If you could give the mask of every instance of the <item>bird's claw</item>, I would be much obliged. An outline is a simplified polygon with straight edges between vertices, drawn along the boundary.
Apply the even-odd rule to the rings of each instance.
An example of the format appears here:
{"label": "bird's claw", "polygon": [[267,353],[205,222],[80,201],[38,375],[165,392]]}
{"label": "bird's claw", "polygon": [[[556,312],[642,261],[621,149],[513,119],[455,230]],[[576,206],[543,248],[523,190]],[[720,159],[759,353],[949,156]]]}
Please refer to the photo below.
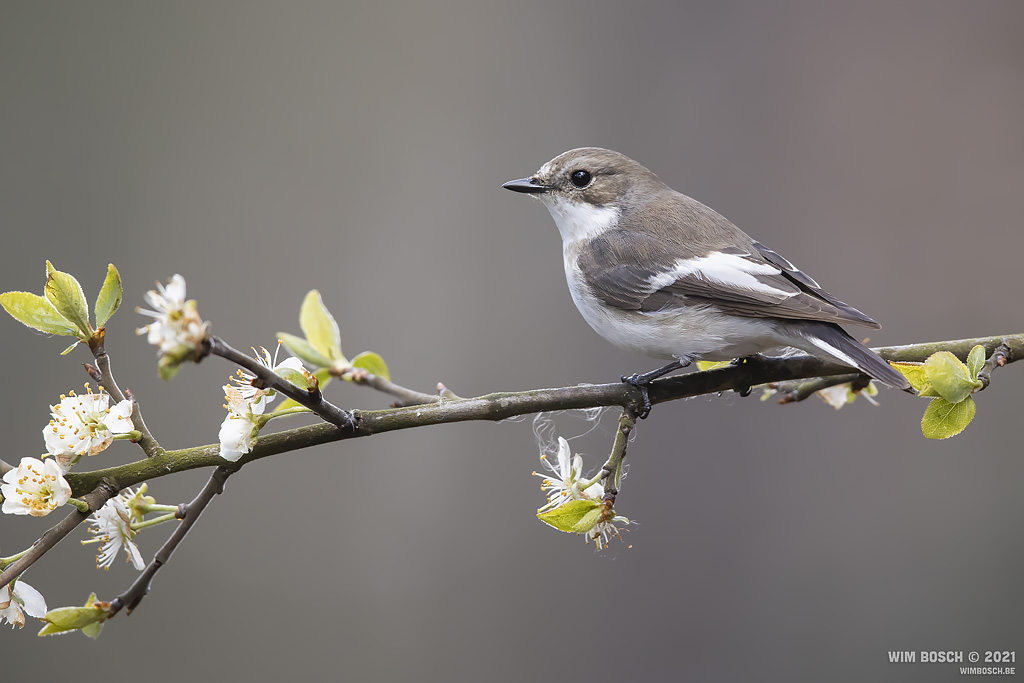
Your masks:
{"label": "bird's claw", "polygon": [[645,419],[649,416],[652,407],[649,395],[648,386],[651,380],[638,373],[634,373],[631,375],[622,375],[620,379],[624,383],[628,384],[636,388],[641,392],[642,402],[642,407],[637,415],[638,419]]}

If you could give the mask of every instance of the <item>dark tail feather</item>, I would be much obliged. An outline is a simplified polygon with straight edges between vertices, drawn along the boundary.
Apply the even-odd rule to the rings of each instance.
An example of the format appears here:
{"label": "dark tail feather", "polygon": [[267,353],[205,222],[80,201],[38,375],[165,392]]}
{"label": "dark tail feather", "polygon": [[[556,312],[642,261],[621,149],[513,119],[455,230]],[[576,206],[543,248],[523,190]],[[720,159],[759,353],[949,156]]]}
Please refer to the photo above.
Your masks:
{"label": "dark tail feather", "polygon": [[845,364],[850,365],[873,378],[891,387],[906,391],[911,389],[911,385],[905,377],[879,356],[853,338],[840,327],[832,323],[818,322],[811,324],[803,322],[792,327],[816,349]]}

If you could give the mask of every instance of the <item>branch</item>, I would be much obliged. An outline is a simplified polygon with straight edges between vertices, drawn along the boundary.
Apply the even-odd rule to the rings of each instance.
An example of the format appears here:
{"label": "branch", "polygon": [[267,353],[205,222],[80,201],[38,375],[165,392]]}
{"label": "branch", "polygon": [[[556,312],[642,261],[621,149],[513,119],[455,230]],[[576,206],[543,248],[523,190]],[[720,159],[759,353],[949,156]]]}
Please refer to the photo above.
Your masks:
{"label": "branch", "polygon": [[621,482],[623,461],[626,456],[629,435],[635,426],[639,415],[633,410],[626,407],[620,417],[615,438],[609,458],[602,467],[601,478],[604,482],[602,499],[609,508],[613,507]]}
{"label": "branch", "polygon": [[339,427],[345,425],[351,428],[355,427],[355,418],[352,414],[337,407],[324,399],[319,389],[311,390],[303,390],[272,371],[265,365],[235,349],[221,339],[213,335],[208,335],[206,341],[210,353],[227,359],[248,370],[262,382],[262,388],[269,388],[280,392],[316,414],[327,422]]}
{"label": "branch", "polygon": [[[642,402],[641,392],[628,384],[617,383],[498,393],[437,403],[375,411],[360,411],[356,425],[340,427],[333,424],[319,424],[260,436],[253,450],[238,461],[237,467],[261,458],[321,444],[423,426],[475,420],[498,421],[521,415],[539,412],[613,406],[636,409]],[[733,366],[656,380],[649,385],[650,400],[653,404],[781,381],[849,374],[850,367],[807,356],[765,358]],[[115,481],[119,489],[180,471],[226,464],[218,455],[219,445],[212,444],[165,453],[153,458],[106,469],[65,475],[74,492],[89,491],[105,478]],[[1024,334],[932,343],[875,349],[885,359],[922,362],[935,351],[947,350],[964,359],[975,344],[982,344],[989,353],[1005,343],[1005,363],[1024,359]]]}
{"label": "branch", "polygon": [[99,383],[117,403],[129,397],[133,404],[132,419],[134,427],[142,436],[137,442],[149,457],[154,457],[164,451],[150,432],[144,422],[139,404],[128,391],[127,397],[119,387],[113,376],[110,365],[110,360],[105,350],[105,329],[100,327],[89,340],[89,346],[99,367],[95,368],[88,364],[84,364],[86,370],[91,377]]}
{"label": "branch", "polygon": [[88,506],[88,512],[75,510],[54,526],[45,532],[33,545],[27,554],[7,567],[0,575],[0,585],[5,585],[21,574],[65,537],[82,522],[86,520],[92,512],[98,510],[111,498],[116,495],[119,489],[109,482],[100,480],[92,491],[80,497]]}
{"label": "branch", "polygon": [[212,500],[214,496],[223,492],[225,483],[233,471],[223,467],[217,467],[200,493],[188,504],[184,506],[183,512],[179,515],[182,521],[143,571],[126,591],[117,596],[111,603],[109,616],[111,617],[124,608],[129,616],[149,591],[156,572],[168,562],[175,549],[186,536],[201,514]]}
{"label": "branch", "polygon": [[[397,399],[393,407],[430,404],[431,403],[440,403],[444,396],[428,394],[410,389],[394,383],[389,380],[360,368],[352,368],[347,372],[352,382],[359,385],[364,385],[390,395]],[[444,385],[439,385],[439,389]]]}
{"label": "branch", "polygon": [[784,404],[803,401],[823,389],[850,382],[855,391],[866,388],[871,379],[857,372],[844,375],[840,375],[797,382],[788,382],[780,384],[775,387],[779,394],[779,403]]}

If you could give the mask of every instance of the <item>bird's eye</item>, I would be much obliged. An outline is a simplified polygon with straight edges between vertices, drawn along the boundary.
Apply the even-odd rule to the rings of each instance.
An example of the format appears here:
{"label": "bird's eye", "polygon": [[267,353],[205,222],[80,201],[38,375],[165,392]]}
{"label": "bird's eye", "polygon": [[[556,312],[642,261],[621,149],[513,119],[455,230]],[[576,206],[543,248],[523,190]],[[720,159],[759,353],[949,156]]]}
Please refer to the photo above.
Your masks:
{"label": "bird's eye", "polygon": [[573,185],[578,188],[584,188],[590,184],[592,180],[592,175],[589,171],[583,170],[576,170],[570,175],[570,179]]}

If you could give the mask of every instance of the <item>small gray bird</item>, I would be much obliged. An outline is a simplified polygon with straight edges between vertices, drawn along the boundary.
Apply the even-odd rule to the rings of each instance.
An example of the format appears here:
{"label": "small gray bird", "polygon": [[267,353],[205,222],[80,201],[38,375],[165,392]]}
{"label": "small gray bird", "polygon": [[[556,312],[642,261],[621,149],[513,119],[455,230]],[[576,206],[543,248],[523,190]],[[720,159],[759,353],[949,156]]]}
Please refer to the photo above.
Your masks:
{"label": "small gray bird", "polygon": [[646,411],[650,409],[646,384],[697,359],[716,361],[747,357],[773,349],[791,347],[850,366],[889,386],[905,390],[911,388],[904,376],[838,326],[841,322],[879,329],[877,322],[823,290],[817,283],[777,253],[754,240],[711,208],[666,186],[654,173],[626,156],[610,150],[592,147],[569,150],[546,163],[531,177],[504,183],[503,188],[539,197],[551,214],[562,237],[565,273],[572,299],[589,325],[614,345],[675,362],[650,372],[622,378],[643,390]]}

